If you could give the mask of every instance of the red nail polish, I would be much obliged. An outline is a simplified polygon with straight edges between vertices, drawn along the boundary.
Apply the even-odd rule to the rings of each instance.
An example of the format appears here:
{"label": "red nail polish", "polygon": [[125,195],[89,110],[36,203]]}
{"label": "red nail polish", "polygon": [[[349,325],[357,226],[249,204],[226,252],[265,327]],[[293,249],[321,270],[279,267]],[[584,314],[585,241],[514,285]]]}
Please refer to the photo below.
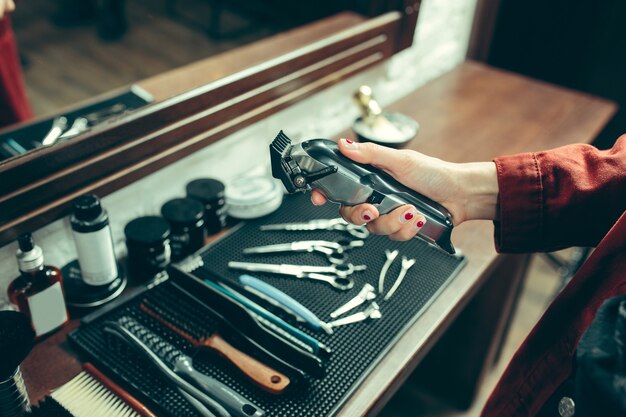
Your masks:
{"label": "red nail polish", "polygon": [[424,222],[420,220],[420,222],[419,220],[416,224],[418,228],[419,227],[421,228],[424,224]]}
{"label": "red nail polish", "polygon": [[350,140],[348,140],[350,139],[345,139],[348,144],[352,144],[354,142]]}
{"label": "red nail polish", "polygon": [[406,220],[410,220],[414,217],[413,213],[409,212],[405,213],[404,217]]}
{"label": "red nail polish", "polygon": [[372,219],[371,218],[369,215],[365,214],[363,216],[364,220],[368,221]]}

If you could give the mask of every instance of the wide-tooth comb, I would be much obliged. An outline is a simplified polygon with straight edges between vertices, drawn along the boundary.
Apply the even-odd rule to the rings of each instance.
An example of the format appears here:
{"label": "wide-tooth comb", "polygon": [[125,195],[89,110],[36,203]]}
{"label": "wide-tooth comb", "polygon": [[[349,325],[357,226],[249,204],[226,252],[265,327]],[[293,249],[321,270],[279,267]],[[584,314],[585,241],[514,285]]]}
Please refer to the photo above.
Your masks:
{"label": "wide-tooth comb", "polygon": [[157,417],[149,409],[90,364],[85,362],[83,371],[71,380],[51,393],[50,397],[75,417],[91,417],[96,416],[119,417]]}
{"label": "wide-tooth comb", "polygon": [[290,383],[290,379],[285,375],[262,363],[232,346],[216,332],[201,338],[196,338],[179,327],[171,321],[171,317],[165,318],[169,315],[157,306],[144,299],[140,306],[142,311],[182,337],[194,346],[198,348],[206,348],[214,350],[224,357],[259,386],[270,393],[279,394],[283,392]]}

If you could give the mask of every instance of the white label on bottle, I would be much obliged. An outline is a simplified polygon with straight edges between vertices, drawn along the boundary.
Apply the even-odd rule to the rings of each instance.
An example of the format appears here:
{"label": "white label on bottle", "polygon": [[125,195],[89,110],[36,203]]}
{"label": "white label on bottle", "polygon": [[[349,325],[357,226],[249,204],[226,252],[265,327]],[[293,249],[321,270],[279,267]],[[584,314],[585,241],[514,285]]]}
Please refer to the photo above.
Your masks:
{"label": "white label on bottle", "polygon": [[34,329],[37,336],[45,334],[55,329],[67,321],[67,312],[62,291],[61,284],[58,282],[46,289],[34,295],[27,298],[29,308]]}
{"label": "white label on bottle", "polygon": [[118,272],[110,229],[108,226],[102,229],[94,232],[86,233],[73,232],[78,254],[78,259],[81,271],[83,281],[88,284],[94,286],[107,284],[113,281],[118,276]]}

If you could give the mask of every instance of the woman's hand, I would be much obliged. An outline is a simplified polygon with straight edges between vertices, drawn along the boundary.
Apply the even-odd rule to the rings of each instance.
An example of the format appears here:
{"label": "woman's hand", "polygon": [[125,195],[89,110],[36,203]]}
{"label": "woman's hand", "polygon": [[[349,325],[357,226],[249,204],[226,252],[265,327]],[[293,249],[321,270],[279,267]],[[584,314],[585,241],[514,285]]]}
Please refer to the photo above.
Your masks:
{"label": "woman's hand", "polygon": [[15,9],[15,4],[13,0],[0,0],[0,18],[3,18],[5,14],[7,14],[14,11]]}
{"label": "woman's hand", "polygon": [[[495,219],[496,213],[498,187],[495,163],[490,162],[458,164],[444,161],[410,150],[397,150],[370,143],[357,143],[342,138],[339,142],[339,148],[343,155],[357,162],[372,165],[388,173],[401,183],[439,203],[449,210],[455,225],[471,219]],[[402,206],[385,215],[380,215],[373,204],[360,204],[352,207],[342,206],[340,212],[346,221],[356,224],[366,224],[371,233],[387,235],[393,240],[410,240],[423,226],[427,220],[414,206],[408,205]],[[325,196],[318,190],[314,190],[311,199],[313,204],[320,205],[326,202]]]}

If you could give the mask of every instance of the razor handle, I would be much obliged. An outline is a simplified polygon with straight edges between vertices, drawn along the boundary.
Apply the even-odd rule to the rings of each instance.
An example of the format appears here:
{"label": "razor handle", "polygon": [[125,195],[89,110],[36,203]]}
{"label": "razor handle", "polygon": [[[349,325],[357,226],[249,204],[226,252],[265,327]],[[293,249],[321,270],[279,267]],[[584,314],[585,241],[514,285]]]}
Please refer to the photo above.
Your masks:
{"label": "razor handle", "polygon": [[[365,203],[375,204],[380,214],[386,214],[398,207],[407,204],[412,205],[428,219],[415,237],[421,239],[451,254],[456,253],[451,241],[453,225],[449,211],[438,203],[401,184],[388,174],[370,165],[357,163],[341,154],[336,143],[326,139],[313,139],[283,148],[282,156],[283,160],[282,172],[276,172],[277,165],[273,164],[273,175],[281,180],[290,182],[286,187],[289,192],[320,189],[330,201],[349,206]],[[278,136],[284,145],[286,136],[281,132]],[[275,158],[276,149],[271,157]]]}

